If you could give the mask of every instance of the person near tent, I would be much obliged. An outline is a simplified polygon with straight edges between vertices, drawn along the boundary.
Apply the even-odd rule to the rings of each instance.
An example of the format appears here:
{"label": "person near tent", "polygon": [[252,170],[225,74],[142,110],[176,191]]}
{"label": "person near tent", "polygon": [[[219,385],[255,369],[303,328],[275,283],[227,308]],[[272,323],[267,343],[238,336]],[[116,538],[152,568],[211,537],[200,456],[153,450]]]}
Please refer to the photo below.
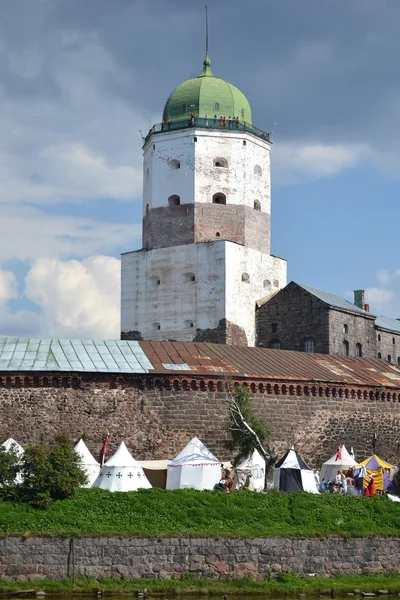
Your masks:
{"label": "person near tent", "polygon": [[341,475],[342,491],[343,494],[347,494],[348,490],[348,484],[346,476],[343,472]]}
{"label": "person near tent", "polygon": [[370,497],[376,494],[376,489],[375,485],[374,476],[375,475],[371,474],[370,477],[367,487],[366,486],[365,496]]}

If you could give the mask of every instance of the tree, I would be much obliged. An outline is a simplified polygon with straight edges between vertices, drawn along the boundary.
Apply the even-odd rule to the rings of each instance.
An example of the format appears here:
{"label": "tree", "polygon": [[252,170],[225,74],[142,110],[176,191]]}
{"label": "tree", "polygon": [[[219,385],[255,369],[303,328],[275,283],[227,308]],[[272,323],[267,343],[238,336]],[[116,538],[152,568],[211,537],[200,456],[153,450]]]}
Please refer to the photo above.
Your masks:
{"label": "tree", "polygon": [[53,501],[65,499],[72,497],[75,489],[86,482],[86,475],[78,465],[79,456],[74,450],[68,436],[58,435],[51,446],[40,444],[26,448],[22,465],[22,471],[24,479],[21,488],[22,499],[39,508],[49,508]]}
{"label": "tree", "polygon": [[14,443],[8,450],[2,446],[0,446],[0,484],[1,488],[6,488],[13,487],[16,483],[16,479],[17,475],[21,468],[20,463],[20,457],[17,451],[17,448]]}
{"label": "tree", "polygon": [[254,414],[251,402],[252,398],[246,386],[236,387],[235,393],[229,396],[229,412],[228,433],[229,437],[224,446],[229,450],[238,452],[234,462],[235,465],[250,455],[257,449],[264,459],[266,464],[264,486],[266,490],[269,472],[277,458],[273,450],[270,449],[268,442],[272,434],[272,427],[266,422],[260,419]]}

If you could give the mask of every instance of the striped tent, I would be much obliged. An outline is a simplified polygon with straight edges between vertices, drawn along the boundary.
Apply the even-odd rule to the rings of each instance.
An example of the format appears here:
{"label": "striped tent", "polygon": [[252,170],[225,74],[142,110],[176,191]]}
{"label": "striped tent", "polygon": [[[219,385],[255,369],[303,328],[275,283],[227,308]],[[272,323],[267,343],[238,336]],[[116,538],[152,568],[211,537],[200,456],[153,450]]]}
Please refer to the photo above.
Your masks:
{"label": "striped tent", "polygon": [[385,469],[389,470],[394,468],[392,465],[381,459],[377,455],[373,454],[368,458],[358,464],[354,468],[354,472],[355,478],[362,478],[362,487],[366,489],[371,475],[374,475],[375,486],[377,491],[382,491],[387,489],[390,480],[389,476],[385,477]]}

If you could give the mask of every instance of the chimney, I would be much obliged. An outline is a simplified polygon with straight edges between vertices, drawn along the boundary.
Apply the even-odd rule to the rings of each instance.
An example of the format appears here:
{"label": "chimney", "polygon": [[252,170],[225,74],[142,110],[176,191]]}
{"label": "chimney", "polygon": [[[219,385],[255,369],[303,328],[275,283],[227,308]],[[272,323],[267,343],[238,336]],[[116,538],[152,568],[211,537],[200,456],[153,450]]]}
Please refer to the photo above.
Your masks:
{"label": "chimney", "polygon": [[365,290],[354,290],[354,305],[361,309],[365,310]]}
{"label": "chimney", "polygon": [[370,308],[369,304],[364,304],[364,309],[366,312],[370,312]]}

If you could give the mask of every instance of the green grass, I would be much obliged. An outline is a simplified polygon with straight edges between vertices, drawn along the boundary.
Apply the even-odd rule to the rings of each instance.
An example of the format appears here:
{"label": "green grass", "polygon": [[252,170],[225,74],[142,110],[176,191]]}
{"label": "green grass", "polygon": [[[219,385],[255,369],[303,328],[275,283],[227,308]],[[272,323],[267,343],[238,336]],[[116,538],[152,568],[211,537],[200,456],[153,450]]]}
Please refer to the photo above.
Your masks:
{"label": "green grass", "polygon": [[150,596],[159,595],[171,596],[182,594],[220,594],[219,599],[223,594],[247,596],[292,597],[301,593],[314,597],[322,595],[331,596],[332,589],[336,597],[358,589],[362,592],[376,592],[381,589],[387,590],[392,594],[400,593],[400,575],[396,574],[386,576],[380,575],[340,576],[331,578],[302,578],[295,575],[283,574],[279,580],[271,578],[261,582],[256,582],[246,578],[234,580],[216,581],[198,577],[194,575],[185,575],[178,579],[163,580],[159,579],[145,580],[103,579],[79,578],[73,579],[12,582],[0,580],[0,595],[7,593],[29,589],[42,590],[49,594],[92,594],[98,591],[117,594],[130,594],[147,588]]}
{"label": "green grass", "polygon": [[47,511],[30,508],[27,504],[0,501],[0,535],[47,535],[112,536],[216,536],[245,537],[284,536],[324,536],[337,534],[347,536],[384,535],[397,535],[400,530],[400,505],[382,497],[365,498],[334,495],[284,494],[272,491],[265,494],[242,492],[227,494],[189,490],[170,491],[159,489],[152,489],[129,493],[111,493],[97,489],[78,489],[73,500],[58,501]]}

